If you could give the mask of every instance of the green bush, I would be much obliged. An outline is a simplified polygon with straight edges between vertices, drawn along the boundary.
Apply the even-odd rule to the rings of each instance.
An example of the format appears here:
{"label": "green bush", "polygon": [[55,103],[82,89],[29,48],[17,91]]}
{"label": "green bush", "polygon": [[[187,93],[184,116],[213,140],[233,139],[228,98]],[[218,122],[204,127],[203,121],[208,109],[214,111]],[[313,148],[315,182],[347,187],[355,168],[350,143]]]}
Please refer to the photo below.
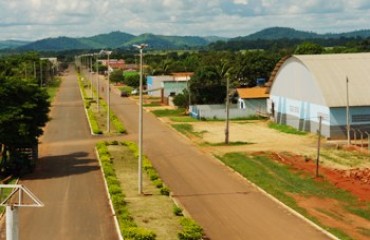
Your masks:
{"label": "green bush", "polygon": [[202,239],[203,235],[203,230],[194,220],[187,218],[183,217],[182,219],[181,217],[180,223],[182,227],[182,231],[179,233],[178,234],[179,239],[182,240],[198,240]]}
{"label": "green bush", "polygon": [[123,231],[123,236],[126,240],[130,239],[135,240],[155,240],[156,236],[156,234],[152,231],[147,229],[136,227],[128,227],[130,228],[125,228]]}
{"label": "green bush", "polygon": [[174,215],[177,216],[183,216],[183,210],[179,207],[175,205],[174,204],[173,211]]}
{"label": "green bush", "polygon": [[160,192],[162,195],[169,196],[170,195],[170,191],[168,187],[164,186],[162,186],[161,190],[160,188]]}
{"label": "green bush", "polygon": [[157,179],[153,181],[153,183],[157,189],[158,187],[159,189],[163,187],[163,183],[161,179]]}
{"label": "green bush", "polygon": [[115,194],[122,193],[121,187],[118,185],[114,184],[114,185],[112,184],[110,185],[108,185],[108,189],[109,193],[114,195]]}
{"label": "green bush", "polygon": [[104,133],[102,131],[99,127],[94,114],[91,109],[86,110],[88,111],[88,115],[90,120],[91,127],[94,134],[100,134]]}

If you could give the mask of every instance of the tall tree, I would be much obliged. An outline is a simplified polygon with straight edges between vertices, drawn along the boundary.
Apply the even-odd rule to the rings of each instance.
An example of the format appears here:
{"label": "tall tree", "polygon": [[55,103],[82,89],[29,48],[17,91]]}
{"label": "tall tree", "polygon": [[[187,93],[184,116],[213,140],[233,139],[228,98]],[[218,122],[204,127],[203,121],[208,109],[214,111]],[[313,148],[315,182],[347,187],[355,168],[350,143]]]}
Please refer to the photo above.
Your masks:
{"label": "tall tree", "polygon": [[[1,74],[0,75],[0,149],[1,153],[0,172],[9,171],[16,171],[22,168],[20,159],[23,157],[19,155],[18,148],[29,147],[37,144],[38,138],[42,133],[42,128],[48,120],[48,113],[49,109],[48,94],[44,88],[40,88],[33,77],[29,78],[25,78],[24,71],[21,70],[24,68],[24,61],[23,56],[18,57],[18,62],[16,57],[12,56],[8,61],[3,59],[0,63]],[[28,159],[23,159],[26,163]]]}

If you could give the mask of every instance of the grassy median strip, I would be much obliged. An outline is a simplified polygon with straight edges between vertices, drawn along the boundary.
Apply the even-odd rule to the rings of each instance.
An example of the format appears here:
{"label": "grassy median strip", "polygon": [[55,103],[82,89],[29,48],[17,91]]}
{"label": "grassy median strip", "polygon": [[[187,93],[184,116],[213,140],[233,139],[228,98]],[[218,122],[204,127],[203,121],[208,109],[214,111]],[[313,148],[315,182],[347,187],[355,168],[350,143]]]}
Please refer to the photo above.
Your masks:
{"label": "grassy median strip", "polygon": [[[84,101],[84,105],[87,111],[91,127],[94,134],[103,134],[103,129],[107,128],[107,105],[104,100],[99,98],[99,107],[95,99],[88,97],[86,91],[91,91],[89,83],[81,79],[84,79],[79,75],[79,84]],[[127,133],[126,129],[122,123],[114,113],[114,112],[110,110],[110,119],[112,126],[112,133]],[[93,89],[93,96],[97,96],[95,89]]]}
{"label": "grassy median strip", "polygon": [[[151,164],[147,157],[143,156],[143,169],[145,173],[143,177],[143,186],[144,194],[138,194],[137,177],[137,146],[131,142],[124,142],[112,141],[112,142],[100,142],[97,147],[102,163],[102,167],[107,179],[107,182],[110,194],[115,194],[116,198],[112,196],[113,203],[119,222],[122,234],[125,239],[175,239],[192,240],[201,239],[203,235],[202,228],[191,219],[182,216],[182,210],[174,204],[171,198],[169,198],[170,191],[161,180],[157,172]],[[119,215],[123,212],[123,216]]]}
{"label": "grassy median strip", "polygon": [[106,181],[108,186],[108,190],[111,198],[114,210],[115,210],[117,219],[120,226],[120,230],[122,235],[125,239],[155,239],[155,233],[150,230],[138,227],[128,209],[127,203],[125,200],[125,196],[122,190],[121,185],[116,173],[113,163],[112,158],[108,150],[108,146],[106,142],[102,142],[97,144],[97,149]]}
{"label": "grassy median strip", "polygon": [[[275,197],[288,206],[315,222],[341,239],[353,239],[340,229],[331,228],[324,226],[315,218],[309,215],[306,209],[299,206],[293,196],[299,196],[307,198],[316,197],[322,199],[333,199],[340,203],[341,209],[364,219],[370,220],[370,204],[362,202],[349,193],[343,190],[337,188],[325,180],[325,179],[318,181],[311,177],[306,175],[291,171],[288,166],[280,164],[270,159],[268,155],[251,156],[244,153],[230,153],[218,157],[221,161]],[[326,215],[335,214],[323,208],[322,211],[327,211]],[[365,234],[369,229],[362,229]],[[345,223],[345,218],[341,220]]]}

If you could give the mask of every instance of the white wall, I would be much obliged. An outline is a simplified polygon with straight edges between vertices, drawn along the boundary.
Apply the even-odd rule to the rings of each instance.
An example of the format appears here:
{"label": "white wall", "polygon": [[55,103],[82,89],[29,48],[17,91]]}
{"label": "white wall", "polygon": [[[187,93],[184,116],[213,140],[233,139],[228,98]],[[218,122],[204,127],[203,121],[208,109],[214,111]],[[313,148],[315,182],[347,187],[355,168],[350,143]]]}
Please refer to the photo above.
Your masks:
{"label": "white wall", "polygon": [[279,71],[271,88],[270,94],[276,96],[283,96],[290,99],[305,101],[319,105],[326,106],[326,104],[320,89],[317,85],[313,75],[300,61],[294,58],[289,58],[283,65]]}

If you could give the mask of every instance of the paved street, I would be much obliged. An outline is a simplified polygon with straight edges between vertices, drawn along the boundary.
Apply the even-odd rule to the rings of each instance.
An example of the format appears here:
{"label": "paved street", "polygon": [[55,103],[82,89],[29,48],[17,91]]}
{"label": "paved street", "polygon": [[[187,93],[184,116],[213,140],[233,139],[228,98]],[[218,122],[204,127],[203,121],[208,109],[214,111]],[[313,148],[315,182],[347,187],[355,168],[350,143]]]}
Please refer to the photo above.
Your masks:
{"label": "paved street", "polygon": [[42,208],[28,208],[20,210],[20,239],[27,240],[87,240],[118,239],[112,216],[107,199],[99,166],[94,153],[94,145],[96,141],[90,134],[75,74],[71,69],[71,74],[65,76],[51,113],[51,120],[46,127],[44,135],[41,139],[40,152],[40,159],[35,172],[24,179],[19,183],[26,185],[46,206]]}
{"label": "paved street", "polygon": [[[41,240],[70,239],[118,239],[106,196],[102,178],[93,150],[97,138],[90,135],[75,75],[68,75],[64,80],[56,99],[51,115],[52,120],[48,124],[40,146],[40,159],[36,171],[20,182],[32,190],[45,204],[44,208],[21,209],[20,226],[21,239],[36,239]],[[209,238],[213,240],[238,239],[268,240],[273,239],[295,240],[328,239],[328,237],[265,196],[254,187],[212,157],[201,152],[187,139],[164,124],[150,113],[144,112],[144,150],[159,172],[161,177],[170,188],[175,197],[192,217],[201,224]],[[122,98],[111,91],[111,108],[125,124],[129,134],[123,138],[137,141],[138,105],[128,98]],[[102,79],[101,86],[108,89]],[[100,96],[107,96],[106,92]]]}
{"label": "paved street", "polygon": [[[225,167],[217,160],[199,151],[190,141],[173,130],[157,119],[150,113],[144,112],[144,151],[159,172],[161,177],[170,188],[176,199],[183,205],[193,218],[203,226],[209,238],[213,240],[238,239],[268,240],[273,239],[296,240],[329,239],[329,238],[264,195],[246,181]],[[111,94],[111,105],[113,110],[124,122],[128,129],[129,139],[137,139],[138,105],[128,98],[122,98],[115,94]],[[107,96],[105,92],[100,96]],[[106,83],[101,81],[101,86]]]}

